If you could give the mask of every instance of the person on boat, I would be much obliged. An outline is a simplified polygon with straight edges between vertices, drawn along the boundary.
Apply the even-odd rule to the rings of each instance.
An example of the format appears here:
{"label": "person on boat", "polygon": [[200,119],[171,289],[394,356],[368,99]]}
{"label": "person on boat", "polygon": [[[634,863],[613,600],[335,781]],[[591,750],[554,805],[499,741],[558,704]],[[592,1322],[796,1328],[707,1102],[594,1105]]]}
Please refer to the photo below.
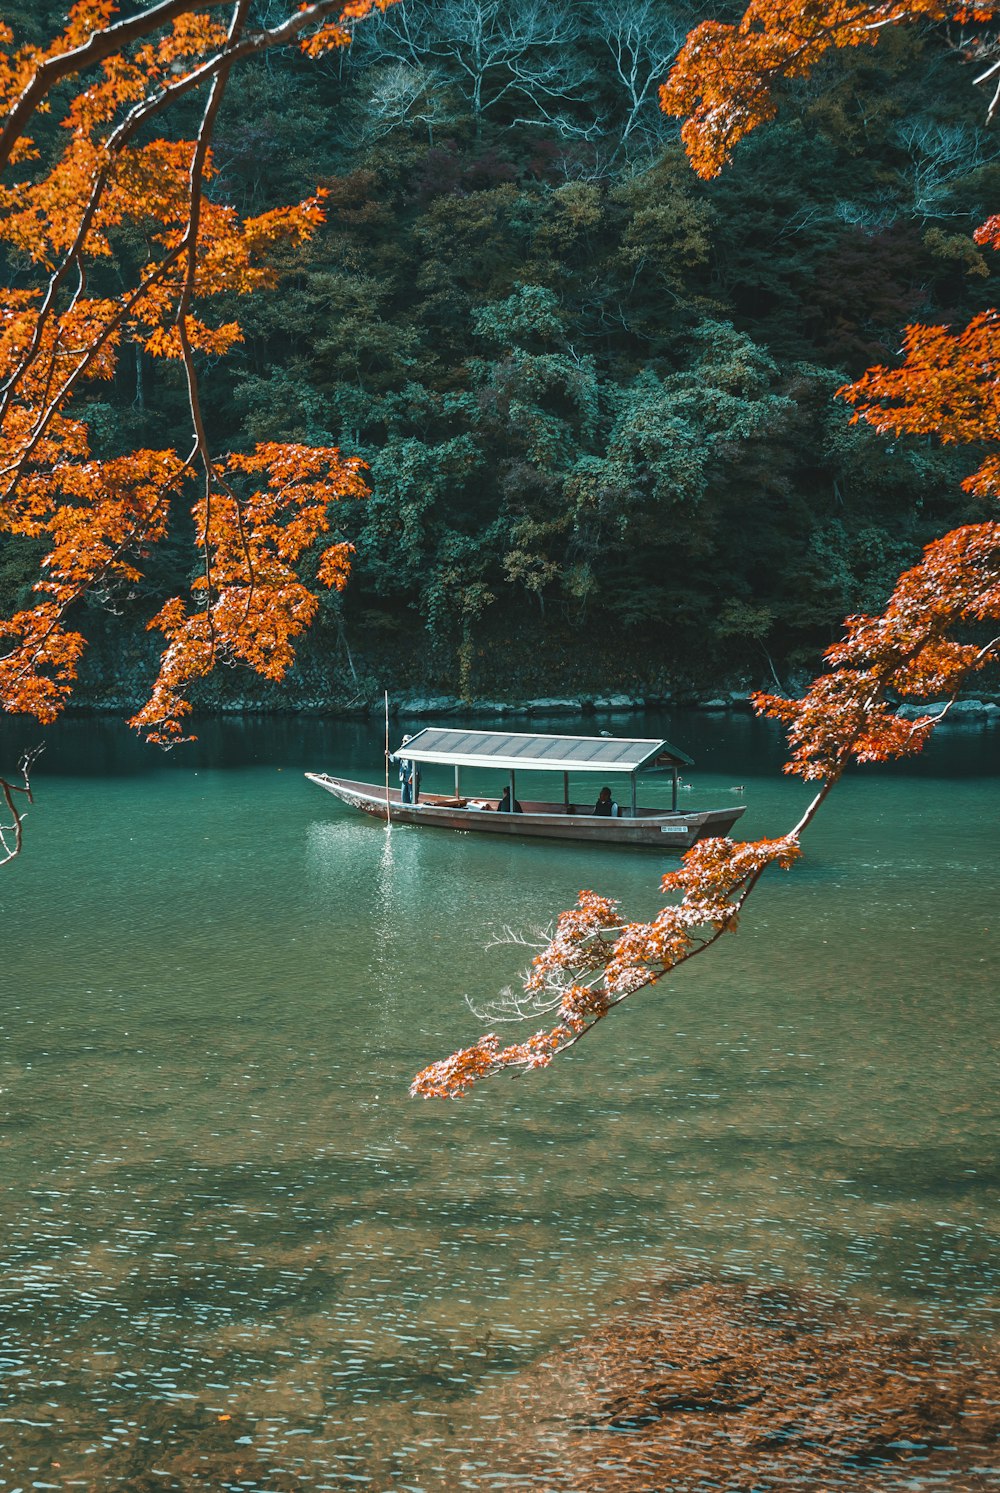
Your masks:
{"label": "person on boat", "polygon": [[503,793],[497,805],[497,811],[519,813],[523,812],[522,806],[516,798],[512,799],[510,787],[508,786],[504,788]]}
{"label": "person on boat", "polygon": [[605,785],[601,789],[592,812],[596,816],[620,817],[619,805],[612,799],[610,787]]}
{"label": "person on boat", "polygon": [[[390,759],[398,764],[400,787],[400,802],[404,804],[411,804],[416,802],[419,791],[420,779],[420,772],[419,765],[403,755],[402,750],[397,754],[390,754]],[[401,748],[413,738],[408,734],[402,738]]]}

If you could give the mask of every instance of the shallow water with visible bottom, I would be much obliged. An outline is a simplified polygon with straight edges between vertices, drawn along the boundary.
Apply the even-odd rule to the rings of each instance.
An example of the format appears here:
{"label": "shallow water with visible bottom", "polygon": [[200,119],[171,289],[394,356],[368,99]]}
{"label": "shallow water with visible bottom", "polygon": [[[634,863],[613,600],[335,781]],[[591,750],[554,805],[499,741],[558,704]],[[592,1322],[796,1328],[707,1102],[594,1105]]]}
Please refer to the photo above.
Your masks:
{"label": "shallow water with visible bottom", "polygon": [[[504,1488],[495,1387],[596,1326],[658,1274],[682,1271],[823,1290],[929,1332],[981,1338],[996,1330],[999,1299],[996,1046],[1000,955],[1000,728],[947,727],[914,765],[854,774],[827,803],[796,870],[769,876],[749,904],[740,933],[617,1013],[546,1073],[488,1084],[460,1103],[416,1102],[406,1092],[413,1072],[484,1030],[467,1006],[515,980],[527,951],[497,941],[508,927],[529,934],[590,886],[648,916],[667,860],[649,852],[512,841],[399,827],[390,834],[304,781],[305,769],[379,779],[381,726],[227,719],[204,722],[199,743],[164,757],[131,741],[120,723],[73,719],[48,734],[23,856],[0,875],[0,1137],[4,1184],[0,1200],[0,1488],[186,1489]],[[748,803],[739,833],[779,834],[798,816],[807,790],[780,774],[781,740],[760,721],[692,715],[614,718],[615,734],[665,735],[697,759],[685,805]],[[37,731],[7,722],[0,739],[6,766]]]}

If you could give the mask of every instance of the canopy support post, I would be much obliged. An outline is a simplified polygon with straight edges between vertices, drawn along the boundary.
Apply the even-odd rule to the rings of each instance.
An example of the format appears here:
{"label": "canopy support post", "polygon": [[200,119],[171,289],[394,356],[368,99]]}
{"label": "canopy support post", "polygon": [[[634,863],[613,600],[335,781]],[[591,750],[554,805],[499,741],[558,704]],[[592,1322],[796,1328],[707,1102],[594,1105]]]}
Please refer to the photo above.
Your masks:
{"label": "canopy support post", "polygon": [[457,800],[461,795],[461,768],[456,764],[454,771],[454,780],[455,796]]}
{"label": "canopy support post", "polygon": [[672,811],[677,813],[678,807],[678,772],[676,766],[672,770]]}
{"label": "canopy support post", "polygon": [[633,772],[630,776],[631,798],[631,818],[637,818],[637,789],[636,774]]}
{"label": "canopy support post", "polygon": [[569,772],[563,772],[564,798],[564,809],[567,816],[570,812],[569,785]]}
{"label": "canopy support post", "polygon": [[514,804],[516,800],[515,781],[515,774],[513,768],[509,772],[510,802],[510,809],[513,814],[514,811]]}

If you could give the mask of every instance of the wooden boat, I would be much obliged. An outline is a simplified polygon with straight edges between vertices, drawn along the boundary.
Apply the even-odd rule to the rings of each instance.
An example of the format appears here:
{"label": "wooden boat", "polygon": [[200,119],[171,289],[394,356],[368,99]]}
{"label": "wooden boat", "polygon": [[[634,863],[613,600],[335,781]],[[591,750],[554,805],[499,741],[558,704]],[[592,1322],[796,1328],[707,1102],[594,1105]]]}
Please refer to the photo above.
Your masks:
{"label": "wooden boat", "polygon": [[[348,805],[381,820],[482,833],[653,847],[660,849],[686,849],[700,839],[727,834],[746,808],[743,804],[720,809],[678,809],[678,772],[692,760],[666,741],[605,736],[588,737],[473,731],[431,726],[411,737],[395,753],[417,763],[450,766],[455,770],[453,794],[417,794],[417,802],[402,802],[399,789],[318,773],[305,773],[307,778]],[[563,801],[523,799],[521,813],[497,811],[498,798],[461,794],[462,768],[501,770],[506,776],[511,800],[517,802],[516,772],[558,772],[563,778]],[[594,815],[592,802],[578,803],[570,798],[570,774],[584,773],[606,779],[615,774],[626,774],[630,782],[629,803],[622,806],[618,817]],[[669,773],[672,777],[672,808],[641,807],[637,802],[637,777],[652,773]]]}

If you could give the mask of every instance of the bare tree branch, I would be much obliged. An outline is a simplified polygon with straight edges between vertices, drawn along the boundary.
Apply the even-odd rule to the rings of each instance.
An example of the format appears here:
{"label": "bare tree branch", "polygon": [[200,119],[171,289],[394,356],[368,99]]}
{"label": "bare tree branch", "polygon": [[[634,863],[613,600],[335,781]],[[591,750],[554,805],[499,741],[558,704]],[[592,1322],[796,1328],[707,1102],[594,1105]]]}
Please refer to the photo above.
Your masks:
{"label": "bare tree branch", "polygon": [[0,800],[6,812],[4,818],[0,818],[0,868],[20,854],[23,846],[23,822],[26,815],[25,804],[30,805],[34,803],[29,771],[44,748],[42,744],[23,755],[19,764],[21,783],[13,783],[0,776]]}

